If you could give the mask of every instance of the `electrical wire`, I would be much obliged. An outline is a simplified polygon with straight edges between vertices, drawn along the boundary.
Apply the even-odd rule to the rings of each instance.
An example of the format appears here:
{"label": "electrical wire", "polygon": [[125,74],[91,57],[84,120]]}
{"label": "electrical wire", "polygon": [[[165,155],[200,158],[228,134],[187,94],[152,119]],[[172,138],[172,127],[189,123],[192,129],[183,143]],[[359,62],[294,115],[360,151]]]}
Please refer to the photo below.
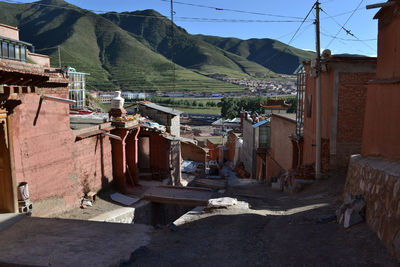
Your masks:
{"label": "electrical wire", "polygon": [[285,48],[275,54],[267,60],[264,62],[266,63],[273,59],[275,56],[276,58],[274,62],[273,62],[271,67],[269,67],[269,69],[273,69],[284,52],[286,52],[287,48],[289,47],[291,43],[295,38],[297,34],[300,30],[303,25],[313,10],[315,6],[315,2],[299,26],[287,44],[285,44]]}
{"label": "electrical wire", "polygon": [[[189,3],[185,2],[174,1],[174,4],[177,4],[190,6],[204,8],[211,9],[219,11],[226,11],[240,13],[256,15],[267,16],[274,17],[287,18],[298,19],[302,19],[302,17],[291,16],[281,15],[272,14],[256,12],[240,10],[225,8],[224,8],[209,6],[202,5]],[[169,0],[161,0],[159,1],[165,2],[169,2]]]}
{"label": "electrical wire", "polygon": [[[328,14],[325,10],[321,9],[322,12],[324,13],[334,21],[340,28],[340,29],[337,34],[334,36],[326,47],[327,47],[327,49],[334,39],[338,39],[337,38],[338,33],[343,29],[346,33],[347,34],[358,40],[373,51],[376,52],[376,49],[373,48],[364,41],[359,38],[353,33],[349,30],[345,28],[345,26],[341,24],[334,18]],[[356,8],[346,22],[347,23],[351,17],[355,12]],[[361,3],[364,1],[362,0],[360,3]]]}
{"label": "electrical wire", "polygon": [[[236,19],[224,19],[212,18],[190,17],[175,17],[175,21],[197,22],[228,23],[287,23],[300,22],[300,20],[268,20]],[[72,10],[84,14],[90,12],[102,14],[111,13],[110,11],[95,10],[87,9],[83,9],[74,7],[51,5],[34,2],[28,4],[34,5],[50,7]],[[168,18],[164,16],[155,16],[136,14],[123,12],[121,13],[117,13],[119,16],[138,17],[159,19],[164,20]],[[3,0],[8,3],[25,4],[29,3],[24,3],[19,1],[11,0]]]}
{"label": "electrical wire", "polygon": [[[357,6],[353,11],[351,14],[347,19],[343,25],[342,24],[338,31],[335,35],[335,37],[331,39],[331,40],[326,47],[328,48],[330,45],[332,43],[342,30],[343,29],[347,34],[352,35],[352,33],[348,30],[344,28],[345,26],[355,13],[356,11],[361,5],[364,1],[365,0],[361,0]],[[324,13],[326,14],[325,11]]]}

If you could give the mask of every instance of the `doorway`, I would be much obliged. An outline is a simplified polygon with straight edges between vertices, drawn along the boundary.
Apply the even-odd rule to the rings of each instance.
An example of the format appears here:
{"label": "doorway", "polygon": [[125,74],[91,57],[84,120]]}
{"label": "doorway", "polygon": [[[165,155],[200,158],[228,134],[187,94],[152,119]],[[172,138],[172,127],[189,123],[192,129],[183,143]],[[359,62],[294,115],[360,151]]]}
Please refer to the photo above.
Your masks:
{"label": "doorway", "polygon": [[9,145],[7,125],[7,114],[5,110],[0,109],[0,213],[14,212],[13,184],[12,180],[10,160]]}

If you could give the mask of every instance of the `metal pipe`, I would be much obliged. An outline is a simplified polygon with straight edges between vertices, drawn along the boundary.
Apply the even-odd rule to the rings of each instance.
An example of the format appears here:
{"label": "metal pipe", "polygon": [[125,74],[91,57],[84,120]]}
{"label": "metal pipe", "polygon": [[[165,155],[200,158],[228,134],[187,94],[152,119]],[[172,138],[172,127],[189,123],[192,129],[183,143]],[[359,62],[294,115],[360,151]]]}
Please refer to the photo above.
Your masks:
{"label": "metal pipe", "polygon": [[77,101],[73,100],[57,97],[44,95],[42,97],[43,99],[52,101],[59,102],[67,104],[75,104],[76,102]]}
{"label": "metal pipe", "polygon": [[366,9],[382,8],[383,7],[391,6],[395,4],[395,1],[391,1],[389,2],[380,3],[368,5],[367,4]]}

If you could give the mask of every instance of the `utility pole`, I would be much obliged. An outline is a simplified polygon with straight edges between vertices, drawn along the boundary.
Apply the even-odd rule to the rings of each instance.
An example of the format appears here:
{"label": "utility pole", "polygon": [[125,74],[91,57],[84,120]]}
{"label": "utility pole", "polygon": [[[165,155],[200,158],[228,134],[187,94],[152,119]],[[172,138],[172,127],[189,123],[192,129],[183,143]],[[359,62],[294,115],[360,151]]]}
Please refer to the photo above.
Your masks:
{"label": "utility pole", "polygon": [[60,47],[58,44],[58,55],[59,67],[61,70],[61,56]]}
{"label": "utility pole", "polygon": [[316,28],[316,150],[315,173],[316,179],[321,179],[321,133],[322,129],[321,124],[321,64],[320,41],[320,4],[318,0],[317,0],[315,4],[316,14],[316,18],[315,22]]}
{"label": "utility pole", "polygon": [[175,73],[174,53],[174,23],[173,18],[174,14],[173,5],[173,0],[170,1],[171,7],[171,42],[171,59],[173,67],[173,92],[175,92],[175,84],[176,80]]}

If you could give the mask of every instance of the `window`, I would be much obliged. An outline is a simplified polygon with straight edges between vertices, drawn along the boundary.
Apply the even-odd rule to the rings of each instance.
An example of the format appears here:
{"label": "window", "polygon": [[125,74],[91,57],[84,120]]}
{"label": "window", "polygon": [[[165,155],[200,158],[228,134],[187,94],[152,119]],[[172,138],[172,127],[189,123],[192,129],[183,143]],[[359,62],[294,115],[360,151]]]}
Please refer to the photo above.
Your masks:
{"label": "window", "polygon": [[310,118],[311,118],[312,114],[312,95],[308,95],[307,102],[307,117]]}
{"label": "window", "polygon": [[2,57],[8,58],[9,57],[8,48],[8,43],[4,42],[2,42]]}
{"label": "window", "polygon": [[15,45],[15,59],[20,60],[20,46],[19,45]]}
{"label": "window", "polygon": [[9,50],[9,57],[10,59],[14,59],[15,57],[15,48],[14,44],[10,44],[12,43],[8,44]]}
{"label": "window", "polygon": [[22,61],[26,61],[26,47],[25,46],[21,46],[20,55],[21,53],[21,59]]}

